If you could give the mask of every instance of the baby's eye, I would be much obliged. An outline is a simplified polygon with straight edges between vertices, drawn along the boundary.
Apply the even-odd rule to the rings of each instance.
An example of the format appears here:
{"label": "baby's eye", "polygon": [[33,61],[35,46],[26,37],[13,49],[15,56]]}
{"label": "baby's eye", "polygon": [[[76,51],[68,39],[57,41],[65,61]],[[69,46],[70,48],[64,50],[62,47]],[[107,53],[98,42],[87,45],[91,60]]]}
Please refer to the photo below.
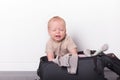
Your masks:
{"label": "baby's eye", "polygon": [[52,31],[56,31],[56,29],[52,29],[54,30],[50,30]]}
{"label": "baby's eye", "polygon": [[64,29],[60,29],[60,31],[64,31]]}

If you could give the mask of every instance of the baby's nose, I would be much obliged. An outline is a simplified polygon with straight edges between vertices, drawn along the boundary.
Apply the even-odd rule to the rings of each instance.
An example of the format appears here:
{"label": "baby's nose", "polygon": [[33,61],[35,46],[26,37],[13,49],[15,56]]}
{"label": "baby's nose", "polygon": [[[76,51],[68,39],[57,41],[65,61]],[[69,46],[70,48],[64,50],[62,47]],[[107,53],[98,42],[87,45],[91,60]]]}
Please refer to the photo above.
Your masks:
{"label": "baby's nose", "polygon": [[60,33],[60,30],[56,30],[56,33]]}

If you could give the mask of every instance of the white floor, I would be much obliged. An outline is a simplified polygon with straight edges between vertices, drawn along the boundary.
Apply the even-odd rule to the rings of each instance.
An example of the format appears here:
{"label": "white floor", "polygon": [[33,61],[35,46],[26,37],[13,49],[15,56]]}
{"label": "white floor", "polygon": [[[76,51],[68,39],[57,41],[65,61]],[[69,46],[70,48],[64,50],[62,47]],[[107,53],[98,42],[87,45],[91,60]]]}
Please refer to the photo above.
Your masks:
{"label": "white floor", "polygon": [[[0,71],[0,80],[39,80],[39,77],[37,76],[36,71]],[[115,79],[119,76],[117,75],[113,72],[109,70],[105,70],[105,77],[109,80],[117,80]]]}
{"label": "white floor", "polygon": [[35,71],[0,71],[0,80],[39,80],[39,78],[36,73]]}

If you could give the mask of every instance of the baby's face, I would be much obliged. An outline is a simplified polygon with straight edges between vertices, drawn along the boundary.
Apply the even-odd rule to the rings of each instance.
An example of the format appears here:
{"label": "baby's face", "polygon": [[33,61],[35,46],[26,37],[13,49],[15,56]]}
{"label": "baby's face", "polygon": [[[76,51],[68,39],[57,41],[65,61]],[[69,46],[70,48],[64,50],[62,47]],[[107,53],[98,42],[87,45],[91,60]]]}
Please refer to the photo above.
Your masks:
{"label": "baby's face", "polygon": [[64,23],[60,21],[54,21],[50,23],[49,26],[48,30],[49,34],[54,41],[59,42],[63,40],[65,38],[66,34],[66,28]]}

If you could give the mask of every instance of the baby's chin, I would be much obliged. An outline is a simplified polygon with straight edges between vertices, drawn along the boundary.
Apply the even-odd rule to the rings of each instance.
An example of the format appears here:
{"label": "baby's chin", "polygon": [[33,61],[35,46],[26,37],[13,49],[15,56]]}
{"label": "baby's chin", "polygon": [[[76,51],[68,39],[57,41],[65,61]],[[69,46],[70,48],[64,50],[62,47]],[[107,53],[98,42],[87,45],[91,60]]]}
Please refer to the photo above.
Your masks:
{"label": "baby's chin", "polygon": [[54,41],[59,42],[60,42],[64,39],[54,39]]}
{"label": "baby's chin", "polygon": [[59,42],[60,42],[65,38],[58,38],[60,39],[56,38],[55,37],[54,41]]}

